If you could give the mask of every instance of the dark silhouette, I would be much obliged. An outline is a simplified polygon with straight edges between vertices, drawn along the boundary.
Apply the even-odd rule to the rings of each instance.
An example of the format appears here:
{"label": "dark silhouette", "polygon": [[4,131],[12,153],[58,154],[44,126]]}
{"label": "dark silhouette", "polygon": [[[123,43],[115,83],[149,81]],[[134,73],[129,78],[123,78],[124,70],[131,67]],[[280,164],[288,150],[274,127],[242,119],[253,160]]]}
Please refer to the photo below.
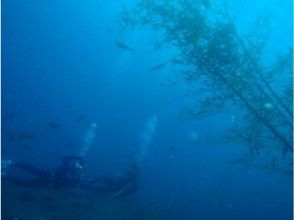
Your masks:
{"label": "dark silhouette", "polygon": [[[6,166],[4,172],[3,179],[18,185],[29,187],[38,187],[75,188],[79,188],[99,193],[104,193],[109,194],[113,197],[123,197],[135,193],[138,189],[139,166],[136,162],[128,169],[120,175],[112,177],[99,177],[91,179],[89,178],[84,178],[83,172],[85,164],[83,158],[78,156],[74,156],[70,157],[65,157],[62,162],[62,166],[52,170],[37,167],[28,163],[16,162]],[[20,173],[23,175],[18,175]]]}
{"label": "dark silhouette", "polygon": [[[17,162],[10,165],[9,169],[15,169],[15,172],[8,171],[5,177],[5,179],[16,184],[31,187],[65,187],[78,186],[81,182],[83,178],[83,172],[84,162],[82,157],[72,156],[74,157],[65,157],[62,162],[62,166],[59,167],[54,170],[50,170],[37,167],[27,163]],[[31,175],[19,176],[17,171],[23,171],[32,175],[34,177],[28,177]]]}

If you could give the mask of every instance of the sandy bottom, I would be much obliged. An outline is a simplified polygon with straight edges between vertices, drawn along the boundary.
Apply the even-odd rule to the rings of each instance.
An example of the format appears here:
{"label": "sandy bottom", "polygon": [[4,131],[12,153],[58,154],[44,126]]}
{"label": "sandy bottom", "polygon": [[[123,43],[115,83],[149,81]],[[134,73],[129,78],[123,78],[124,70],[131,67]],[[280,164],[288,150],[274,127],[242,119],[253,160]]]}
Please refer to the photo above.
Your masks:
{"label": "sandy bottom", "polygon": [[136,220],[134,219],[143,220],[147,219],[149,220],[170,219],[161,215],[161,216],[146,209],[143,204],[141,204],[132,197],[127,198],[113,199],[108,195],[104,195],[91,192],[74,189],[70,190],[63,190],[40,188],[29,188],[17,186],[2,181],[2,202],[1,206],[2,216],[1,220],[93,220]]}

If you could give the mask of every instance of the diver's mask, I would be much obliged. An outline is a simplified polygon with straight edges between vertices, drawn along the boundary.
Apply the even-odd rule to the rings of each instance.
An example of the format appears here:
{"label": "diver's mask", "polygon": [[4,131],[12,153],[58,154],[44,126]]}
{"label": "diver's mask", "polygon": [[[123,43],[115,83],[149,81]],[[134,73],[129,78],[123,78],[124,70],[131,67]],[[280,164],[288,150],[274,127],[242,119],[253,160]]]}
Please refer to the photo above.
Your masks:
{"label": "diver's mask", "polygon": [[75,165],[73,166],[77,169],[83,169],[83,166],[78,162],[80,161],[76,161]]}

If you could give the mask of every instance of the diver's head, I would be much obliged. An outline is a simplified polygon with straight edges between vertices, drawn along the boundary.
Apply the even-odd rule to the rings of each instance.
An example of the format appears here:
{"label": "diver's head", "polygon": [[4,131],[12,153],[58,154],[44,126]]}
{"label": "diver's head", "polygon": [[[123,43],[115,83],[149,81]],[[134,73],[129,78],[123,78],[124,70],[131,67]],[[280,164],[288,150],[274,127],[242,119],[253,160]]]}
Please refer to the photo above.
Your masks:
{"label": "diver's head", "polygon": [[66,168],[76,170],[85,168],[84,167],[84,162],[82,158],[80,157],[68,157],[63,160],[63,164]]}
{"label": "diver's head", "polygon": [[74,165],[74,168],[77,169],[83,169],[83,167],[81,163],[79,163],[81,162],[77,160]]}

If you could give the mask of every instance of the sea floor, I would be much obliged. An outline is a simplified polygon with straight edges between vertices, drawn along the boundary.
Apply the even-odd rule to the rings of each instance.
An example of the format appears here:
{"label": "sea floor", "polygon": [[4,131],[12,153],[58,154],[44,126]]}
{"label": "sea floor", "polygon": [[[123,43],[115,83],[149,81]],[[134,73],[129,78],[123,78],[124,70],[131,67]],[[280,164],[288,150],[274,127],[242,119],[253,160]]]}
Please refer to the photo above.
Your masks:
{"label": "sea floor", "polygon": [[5,220],[83,220],[143,220],[147,219],[149,220],[170,219],[165,216],[161,216],[146,209],[143,204],[141,204],[132,197],[116,199],[112,198],[108,195],[97,194],[92,192],[74,189],[62,190],[43,188],[30,188],[17,186],[10,183],[2,182],[1,200],[1,219]]}

